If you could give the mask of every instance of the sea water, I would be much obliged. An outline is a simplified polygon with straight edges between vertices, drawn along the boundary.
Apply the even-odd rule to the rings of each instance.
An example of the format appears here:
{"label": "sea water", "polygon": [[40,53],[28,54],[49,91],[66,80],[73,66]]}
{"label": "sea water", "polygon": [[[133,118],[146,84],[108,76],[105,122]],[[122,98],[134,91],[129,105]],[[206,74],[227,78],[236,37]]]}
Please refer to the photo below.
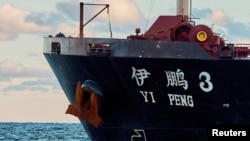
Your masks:
{"label": "sea water", "polygon": [[15,122],[0,122],[0,141],[52,141],[81,141],[90,141],[90,140],[84,129],[80,123],[35,123],[27,122],[23,123]]}

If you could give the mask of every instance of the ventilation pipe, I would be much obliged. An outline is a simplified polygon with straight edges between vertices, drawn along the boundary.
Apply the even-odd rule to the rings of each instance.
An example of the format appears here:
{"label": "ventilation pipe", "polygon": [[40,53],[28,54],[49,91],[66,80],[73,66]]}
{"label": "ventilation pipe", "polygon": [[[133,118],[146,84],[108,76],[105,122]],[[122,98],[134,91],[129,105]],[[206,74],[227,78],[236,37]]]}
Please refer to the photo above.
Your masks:
{"label": "ventilation pipe", "polygon": [[176,15],[187,16],[188,16],[189,8],[189,0],[177,0],[177,6],[176,11],[177,9],[176,13],[177,11]]}

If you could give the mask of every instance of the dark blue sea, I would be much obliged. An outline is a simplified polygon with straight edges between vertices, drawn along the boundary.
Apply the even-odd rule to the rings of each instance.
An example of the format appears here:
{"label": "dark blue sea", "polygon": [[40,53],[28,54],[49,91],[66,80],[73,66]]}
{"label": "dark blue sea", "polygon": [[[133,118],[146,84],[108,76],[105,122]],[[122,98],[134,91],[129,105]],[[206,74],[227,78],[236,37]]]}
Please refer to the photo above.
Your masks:
{"label": "dark blue sea", "polygon": [[84,129],[80,123],[40,123],[20,122],[0,122],[0,141],[52,141],[90,141]]}

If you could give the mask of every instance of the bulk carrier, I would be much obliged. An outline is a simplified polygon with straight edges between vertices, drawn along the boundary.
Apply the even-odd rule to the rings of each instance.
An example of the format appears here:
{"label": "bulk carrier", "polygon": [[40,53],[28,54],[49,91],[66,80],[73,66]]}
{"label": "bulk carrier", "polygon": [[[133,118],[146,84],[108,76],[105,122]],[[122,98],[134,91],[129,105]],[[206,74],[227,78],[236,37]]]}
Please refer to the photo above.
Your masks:
{"label": "bulk carrier", "polygon": [[[186,0],[177,0],[177,14],[173,16],[159,16],[149,29],[141,35],[139,28],[135,29],[135,35],[129,35],[123,39],[109,38],[95,38],[83,36],[83,27],[98,15],[101,11],[88,22],[83,23],[83,7],[90,4],[80,3],[80,37],[66,37],[62,33],[44,38],[43,53],[53,71],[70,103],[66,112],[79,118],[81,123],[92,141],[156,141],[179,140],[206,141],[210,133],[210,127],[250,125],[250,61],[247,56],[250,52],[248,44],[227,43],[219,34],[214,33],[209,26],[201,24],[197,25],[192,20],[188,14],[190,1]],[[104,4],[104,9],[109,8],[109,4]]]}

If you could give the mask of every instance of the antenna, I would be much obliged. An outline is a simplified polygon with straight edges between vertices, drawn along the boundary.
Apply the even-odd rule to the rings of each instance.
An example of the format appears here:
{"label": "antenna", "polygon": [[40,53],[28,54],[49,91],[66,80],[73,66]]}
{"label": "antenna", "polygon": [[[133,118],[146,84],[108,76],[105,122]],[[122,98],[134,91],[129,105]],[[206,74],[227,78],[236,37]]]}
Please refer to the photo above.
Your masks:
{"label": "antenna", "polygon": [[191,19],[199,19],[201,18],[192,17],[192,0],[190,0],[189,3],[190,4],[189,9],[190,7],[189,12],[190,10],[189,14],[190,14],[188,18],[189,20],[189,22],[193,23],[194,26],[195,24],[195,22]]}

